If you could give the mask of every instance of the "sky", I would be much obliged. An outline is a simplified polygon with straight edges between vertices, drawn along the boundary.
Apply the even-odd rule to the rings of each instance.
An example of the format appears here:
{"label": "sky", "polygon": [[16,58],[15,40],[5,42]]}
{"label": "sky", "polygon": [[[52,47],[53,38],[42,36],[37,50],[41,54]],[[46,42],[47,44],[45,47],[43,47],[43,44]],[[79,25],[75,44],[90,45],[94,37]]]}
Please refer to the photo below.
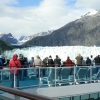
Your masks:
{"label": "sky", "polygon": [[100,0],[0,0],[0,34],[5,33],[12,33],[12,35],[18,39],[19,38],[24,35],[27,36],[28,36],[41,32],[46,32],[49,30],[54,30],[58,29],[63,26],[70,22],[75,20],[81,18],[82,15],[84,15],[89,12],[94,12],[95,10],[99,10],[100,6],[99,7],[100,1]]}

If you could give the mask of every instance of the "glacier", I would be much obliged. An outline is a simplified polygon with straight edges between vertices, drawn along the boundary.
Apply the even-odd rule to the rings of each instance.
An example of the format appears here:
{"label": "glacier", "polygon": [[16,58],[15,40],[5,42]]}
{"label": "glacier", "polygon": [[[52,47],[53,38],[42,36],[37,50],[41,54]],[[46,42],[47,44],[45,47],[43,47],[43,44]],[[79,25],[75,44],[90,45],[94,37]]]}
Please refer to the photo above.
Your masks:
{"label": "glacier", "polygon": [[7,51],[4,51],[4,55],[9,59],[11,59],[13,54],[19,54],[17,55],[22,54],[25,56],[23,57],[27,57],[29,61],[33,55],[34,59],[38,54],[42,60],[46,57],[49,57],[47,56],[51,55],[53,59],[54,59],[57,54],[61,59],[61,61],[65,61],[67,59],[68,55],[72,61],[73,59],[73,62],[76,62],[75,57],[79,54],[81,54],[83,57],[85,61],[87,57],[90,57],[90,55],[94,55],[92,56],[94,57],[100,54],[100,47],[92,46],[91,47],[85,46],[57,46],[51,47],[45,46],[47,47],[37,46],[33,46],[35,47],[31,47],[20,49],[15,49]]}

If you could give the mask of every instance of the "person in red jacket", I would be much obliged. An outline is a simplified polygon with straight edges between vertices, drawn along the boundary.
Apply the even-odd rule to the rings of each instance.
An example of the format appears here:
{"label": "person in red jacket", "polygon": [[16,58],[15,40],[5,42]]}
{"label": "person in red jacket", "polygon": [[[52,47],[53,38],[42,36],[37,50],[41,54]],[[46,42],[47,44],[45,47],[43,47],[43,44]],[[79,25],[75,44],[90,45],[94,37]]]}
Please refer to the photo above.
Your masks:
{"label": "person in red jacket", "polygon": [[71,57],[67,57],[67,59],[65,65],[68,67],[70,67],[74,65],[74,64],[70,58]]}
{"label": "person in red jacket", "polygon": [[[67,67],[71,67],[75,65],[74,64],[68,55],[66,62],[65,63],[66,68]],[[73,68],[71,68],[70,74],[73,74]]]}
{"label": "person in red jacket", "polygon": [[[19,87],[19,75],[20,73],[19,73],[19,69],[17,69],[21,67],[21,64],[20,61],[18,60],[18,55],[17,54],[14,54],[11,60],[10,59],[9,66],[11,70],[12,84],[11,84],[11,87],[15,87],[16,86]],[[14,75],[15,75],[16,82],[14,83]],[[16,83],[16,84],[15,84]]]}

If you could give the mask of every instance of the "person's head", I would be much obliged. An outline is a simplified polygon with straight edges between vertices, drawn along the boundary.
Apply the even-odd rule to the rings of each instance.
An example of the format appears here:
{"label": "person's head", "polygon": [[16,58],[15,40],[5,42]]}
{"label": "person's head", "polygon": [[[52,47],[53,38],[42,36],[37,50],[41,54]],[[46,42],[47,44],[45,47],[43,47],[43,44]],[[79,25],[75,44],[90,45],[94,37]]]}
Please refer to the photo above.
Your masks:
{"label": "person's head", "polygon": [[17,60],[18,56],[17,54],[14,54],[12,58],[14,61]]}
{"label": "person's head", "polygon": [[81,54],[78,54],[78,56],[81,56]]}
{"label": "person's head", "polygon": [[40,59],[39,55],[37,55],[36,58],[39,59]]}
{"label": "person's head", "polygon": [[59,58],[57,54],[56,57],[57,58]]}
{"label": "person's head", "polygon": [[69,55],[67,58],[68,59],[70,59]]}
{"label": "person's head", "polygon": [[31,57],[32,60],[34,60],[34,57]]}
{"label": "person's head", "polygon": [[94,55],[89,56],[92,58],[93,56]]}
{"label": "person's head", "polygon": [[86,58],[89,59],[89,57]]}
{"label": "person's head", "polygon": [[19,58],[23,58],[24,57],[23,54],[19,54]]}
{"label": "person's head", "polygon": [[63,64],[64,65],[67,63],[64,61]]}
{"label": "person's head", "polygon": [[50,58],[52,58],[51,54],[49,57]]}
{"label": "person's head", "polygon": [[47,59],[48,59],[48,57],[44,58]]}

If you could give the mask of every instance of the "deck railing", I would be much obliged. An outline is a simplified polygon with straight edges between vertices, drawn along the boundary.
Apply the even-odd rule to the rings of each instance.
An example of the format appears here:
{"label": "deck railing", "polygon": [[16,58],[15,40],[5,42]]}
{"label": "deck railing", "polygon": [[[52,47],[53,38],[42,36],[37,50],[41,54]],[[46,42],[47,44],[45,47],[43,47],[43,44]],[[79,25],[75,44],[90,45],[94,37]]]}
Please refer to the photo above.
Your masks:
{"label": "deck railing", "polygon": [[[14,99],[12,97],[11,100],[22,100],[20,98],[20,97],[27,98],[29,100],[58,100],[56,99],[51,98],[44,96],[42,96],[34,94],[29,93],[19,90],[15,89],[2,86],[0,86],[0,90],[5,91],[3,92],[7,92],[13,95],[14,95]],[[8,96],[9,99],[7,99],[6,95],[4,96],[5,95],[1,96],[0,94],[0,99],[6,100],[10,100],[10,96],[9,98]],[[23,100],[24,100],[24,99],[23,98]]]}
{"label": "deck railing", "polygon": [[[17,70],[20,70],[19,81],[19,87],[16,86],[16,82],[15,73],[14,76],[14,88],[23,88],[34,87],[51,86],[61,86],[65,84],[76,85],[76,84],[85,83],[99,82],[100,80],[100,67],[99,65],[97,66],[76,66],[60,67],[42,67],[44,66],[40,67],[41,66],[37,67],[20,68]],[[12,80],[11,70],[8,68],[4,68],[0,70],[0,78],[1,84],[2,86],[6,86],[11,87],[11,84],[7,84],[7,82],[11,82]],[[24,81],[24,85],[23,83]]]}

